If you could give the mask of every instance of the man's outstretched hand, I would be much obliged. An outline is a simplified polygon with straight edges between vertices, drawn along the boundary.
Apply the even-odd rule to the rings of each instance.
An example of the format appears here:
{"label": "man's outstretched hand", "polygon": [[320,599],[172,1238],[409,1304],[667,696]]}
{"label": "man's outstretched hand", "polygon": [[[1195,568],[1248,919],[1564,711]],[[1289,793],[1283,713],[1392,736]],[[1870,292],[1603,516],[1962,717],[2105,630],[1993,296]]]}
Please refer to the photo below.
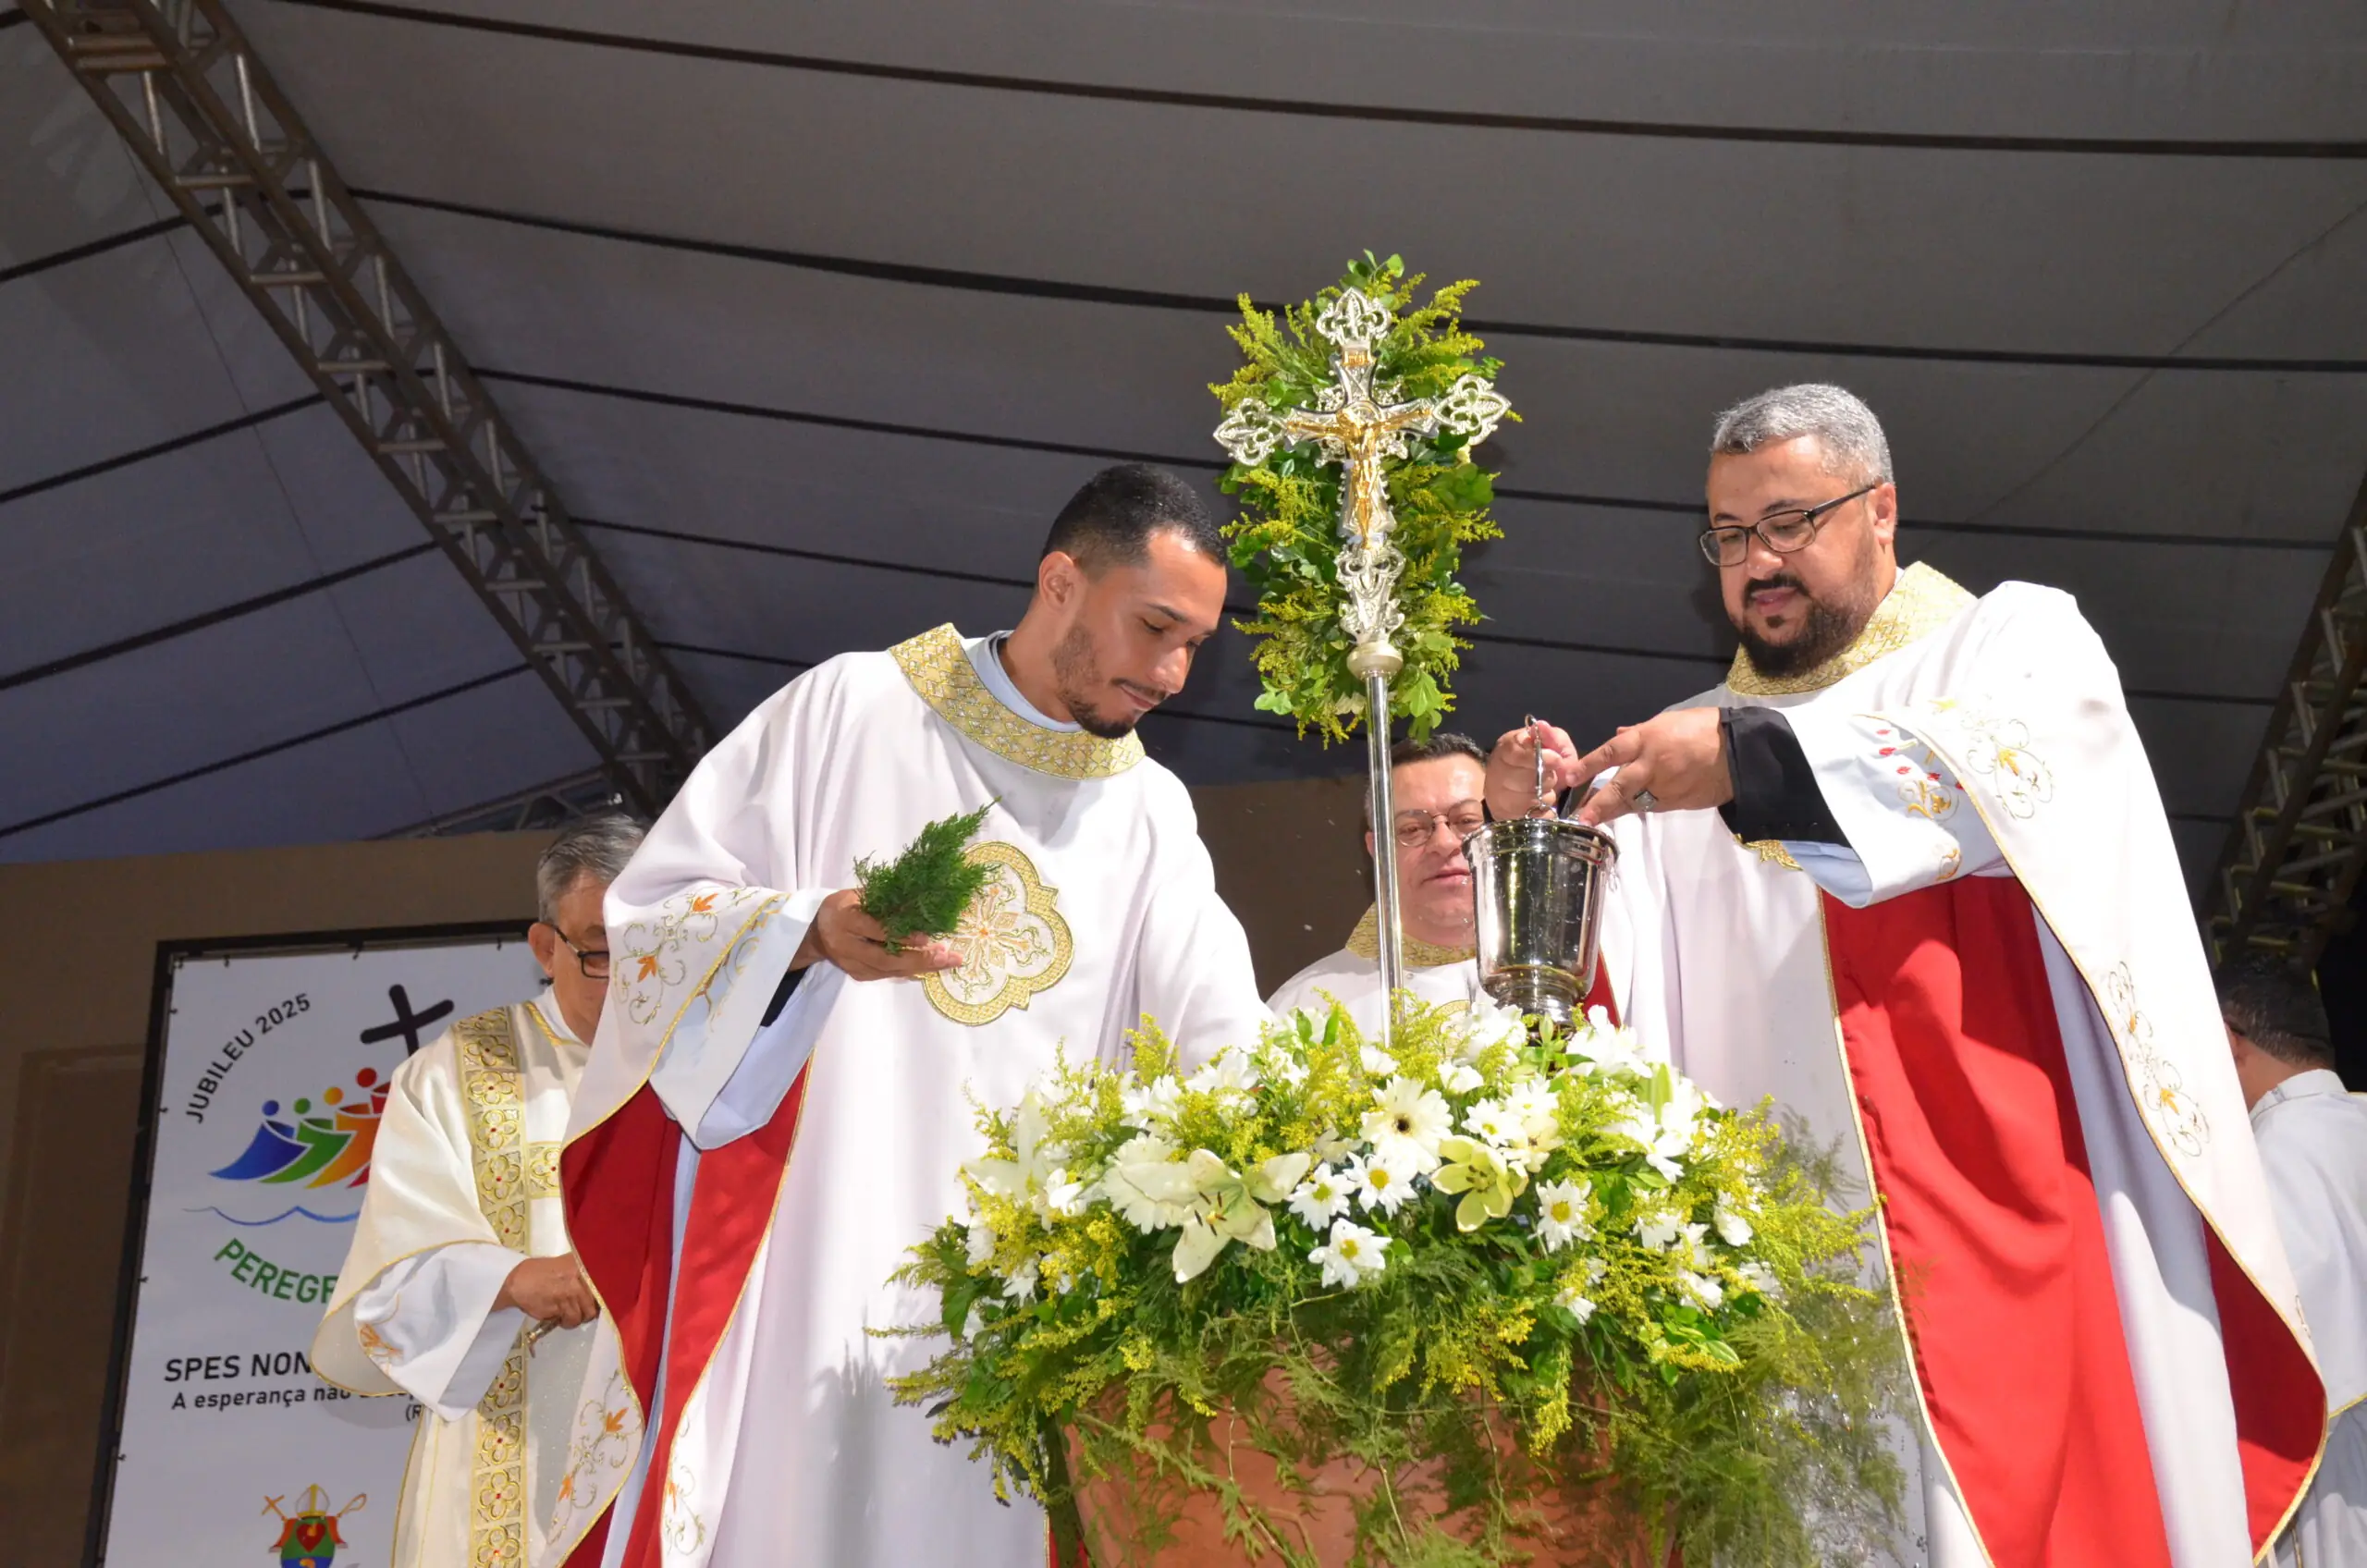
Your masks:
{"label": "man's outstretched hand", "polygon": [[1648,790],[1652,799],[1649,809],[1655,812],[1712,809],[1733,800],[1734,790],[1717,707],[1670,710],[1639,725],[1621,727],[1613,738],[1576,762],[1571,770],[1578,779],[1589,779],[1614,766],[1618,773],[1589,796],[1575,816],[1580,822],[1594,826],[1638,810],[1637,797]]}
{"label": "man's outstretched hand", "polygon": [[910,939],[901,951],[889,951],[885,927],[861,909],[861,890],[848,888],[827,897],[791,962],[792,970],[824,961],[834,963],[856,981],[910,978],[959,966],[961,955],[940,940]]}
{"label": "man's outstretched hand", "polygon": [[572,1329],[599,1316],[597,1299],[584,1278],[573,1253],[564,1256],[529,1258],[515,1267],[494,1303],[496,1309],[515,1306],[537,1323],[552,1323]]}
{"label": "man's outstretched hand", "polygon": [[1622,727],[1611,741],[1580,756],[1566,731],[1544,722],[1506,732],[1498,741],[1488,762],[1486,802],[1492,815],[1502,821],[1533,814],[1541,804],[1537,787],[1537,755],[1544,752],[1545,802],[1567,789],[1587,784],[1607,769],[1618,768],[1616,776],[1592,793],[1575,815],[1576,820],[1594,826],[1637,810],[1637,794],[1649,789],[1654,811],[1711,809],[1732,800],[1733,789],[1716,707],[1673,710],[1636,726]]}

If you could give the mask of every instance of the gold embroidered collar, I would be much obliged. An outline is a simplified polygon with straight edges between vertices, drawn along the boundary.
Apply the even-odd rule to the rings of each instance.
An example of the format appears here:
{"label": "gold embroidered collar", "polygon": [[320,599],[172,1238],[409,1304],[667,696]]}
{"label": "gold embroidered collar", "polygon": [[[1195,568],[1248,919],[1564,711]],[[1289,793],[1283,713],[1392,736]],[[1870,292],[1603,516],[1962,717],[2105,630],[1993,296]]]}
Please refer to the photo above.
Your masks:
{"label": "gold embroidered collar", "polygon": [[1906,569],[1857,638],[1845,649],[1809,671],[1791,677],[1763,677],[1742,649],[1736,650],[1725,684],[1737,694],[1756,696],[1795,694],[1824,689],[1934,631],[1975,601],[1972,594],[1938,571],[1919,561]]}
{"label": "gold embroidered collar", "polygon": [[[1410,968],[1430,968],[1469,961],[1476,957],[1476,947],[1448,948],[1435,946],[1408,936],[1403,937],[1404,961]],[[1369,907],[1344,943],[1346,950],[1359,958],[1377,962],[1380,958],[1377,907]]]}
{"label": "gold embroidered collar", "polygon": [[1074,780],[1111,778],[1131,767],[1145,755],[1139,738],[1132,734],[1113,741],[1084,732],[1050,729],[1026,720],[997,699],[980,680],[954,627],[946,623],[889,650],[914,689],[939,717],[970,740],[992,753],[1040,773]]}

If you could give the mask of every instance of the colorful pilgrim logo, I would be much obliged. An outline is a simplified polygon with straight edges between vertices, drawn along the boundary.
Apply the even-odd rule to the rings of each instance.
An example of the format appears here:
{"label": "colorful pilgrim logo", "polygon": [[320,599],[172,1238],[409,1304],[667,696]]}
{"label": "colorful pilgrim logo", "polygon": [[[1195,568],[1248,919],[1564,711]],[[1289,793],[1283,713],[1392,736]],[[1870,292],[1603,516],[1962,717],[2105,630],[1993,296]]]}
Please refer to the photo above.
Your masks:
{"label": "colorful pilgrim logo", "polygon": [[263,1120],[248,1147],[237,1159],[211,1174],[227,1181],[313,1188],[360,1187],[367,1183],[371,1158],[389,1084],[374,1069],[363,1068],[356,1075],[352,1091],[333,1085],[315,1100],[300,1097],[285,1106],[275,1098],[263,1102]]}
{"label": "colorful pilgrim logo", "polygon": [[282,1529],[272,1548],[283,1568],[330,1568],[338,1548],[345,1545],[338,1531],[339,1519],[366,1506],[366,1494],[357,1495],[334,1514],[325,1511],[326,1495],[317,1484],[307,1488],[297,1513],[290,1514],[282,1508],[280,1498],[266,1498],[264,1511],[275,1513],[282,1520]]}

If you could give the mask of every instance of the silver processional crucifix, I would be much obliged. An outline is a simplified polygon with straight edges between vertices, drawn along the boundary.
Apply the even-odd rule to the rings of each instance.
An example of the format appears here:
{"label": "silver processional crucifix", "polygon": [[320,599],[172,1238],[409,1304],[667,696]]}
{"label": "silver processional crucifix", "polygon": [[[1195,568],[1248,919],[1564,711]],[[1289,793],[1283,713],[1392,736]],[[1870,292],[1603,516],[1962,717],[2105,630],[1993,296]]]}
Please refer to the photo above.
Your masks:
{"label": "silver processional crucifix", "polygon": [[[1465,374],[1436,398],[1404,399],[1397,383],[1375,384],[1376,350],[1393,323],[1389,300],[1350,288],[1328,302],[1316,316],[1316,330],[1334,347],[1332,377],[1318,393],[1316,408],[1278,412],[1253,397],[1235,407],[1214,434],[1238,464],[1257,466],[1285,442],[1318,441],[1327,459],[1343,464],[1340,530],[1344,543],[1337,562],[1340,625],[1352,643],[1347,667],[1367,683],[1368,778],[1375,827],[1374,876],[1383,996],[1392,998],[1404,982],[1402,923],[1394,868],[1390,684],[1404,661],[1390,639],[1404,619],[1396,591],[1404,558],[1390,538],[1395,521],[1389,502],[1385,459],[1405,458],[1407,438],[1448,429],[1467,435],[1471,447],[1489,437],[1511,404],[1480,374]],[[1381,1046],[1390,1046],[1392,1006],[1382,1008]]]}

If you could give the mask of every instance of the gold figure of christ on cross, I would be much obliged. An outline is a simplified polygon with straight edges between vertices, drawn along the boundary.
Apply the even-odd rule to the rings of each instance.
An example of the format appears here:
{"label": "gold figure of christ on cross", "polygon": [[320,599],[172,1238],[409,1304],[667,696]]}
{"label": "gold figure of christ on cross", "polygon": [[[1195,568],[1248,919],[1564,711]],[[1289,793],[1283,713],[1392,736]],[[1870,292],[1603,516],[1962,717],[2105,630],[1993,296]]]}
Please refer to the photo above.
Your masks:
{"label": "gold figure of christ on cross", "polygon": [[1429,435],[1444,427],[1468,435],[1473,446],[1487,438],[1509,410],[1509,402],[1478,375],[1465,375],[1438,398],[1393,401],[1396,386],[1375,386],[1376,349],[1393,323],[1389,302],[1351,288],[1327,303],[1317,316],[1317,331],[1334,346],[1334,375],[1318,395],[1318,407],[1278,413],[1254,398],[1234,408],[1215,435],[1235,460],[1248,466],[1262,462],[1282,441],[1319,440],[1329,459],[1344,464],[1346,483],[1342,502],[1342,533],[1368,548],[1381,544],[1392,524],[1382,459],[1404,457],[1408,435]]}

